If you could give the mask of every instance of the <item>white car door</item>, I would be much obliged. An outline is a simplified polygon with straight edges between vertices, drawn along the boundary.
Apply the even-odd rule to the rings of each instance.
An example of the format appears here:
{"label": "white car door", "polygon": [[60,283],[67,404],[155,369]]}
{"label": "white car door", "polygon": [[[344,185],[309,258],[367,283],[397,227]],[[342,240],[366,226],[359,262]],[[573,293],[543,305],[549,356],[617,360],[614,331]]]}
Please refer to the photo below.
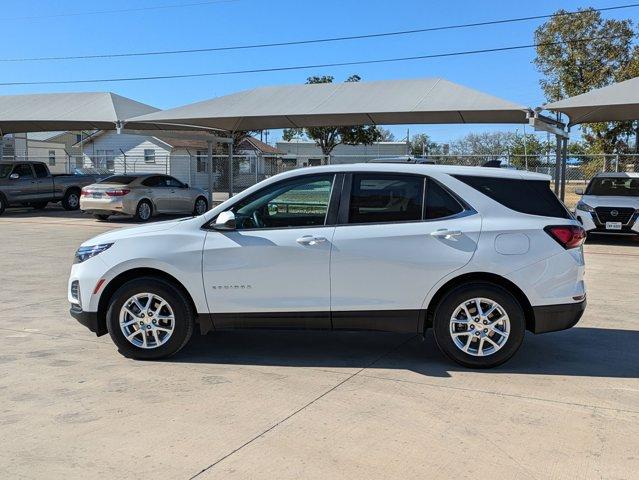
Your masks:
{"label": "white car door", "polygon": [[208,304],[216,328],[238,326],[304,326],[316,328],[330,328],[330,289],[329,266],[332,239],[335,228],[334,223],[329,221],[329,204],[334,205],[336,200],[330,201],[335,174],[300,176],[270,185],[235,204],[231,209],[236,217],[237,230],[227,231],[210,230],[207,234],[203,254],[203,277]]}
{"label": "white car door", "polygon": [[481,228],[481,216],[450,193],[439,183],[419,175],[405,174],[358,173],[346,178],[345,193],[351,201],[340,207],[340,215],[333,239],[333,250],[331,260],[331,304],[333,327],[337,329],[365,328],[404,331],[416,331],[420,308],[429,290],[444,277],[467,264],[475,251]]}

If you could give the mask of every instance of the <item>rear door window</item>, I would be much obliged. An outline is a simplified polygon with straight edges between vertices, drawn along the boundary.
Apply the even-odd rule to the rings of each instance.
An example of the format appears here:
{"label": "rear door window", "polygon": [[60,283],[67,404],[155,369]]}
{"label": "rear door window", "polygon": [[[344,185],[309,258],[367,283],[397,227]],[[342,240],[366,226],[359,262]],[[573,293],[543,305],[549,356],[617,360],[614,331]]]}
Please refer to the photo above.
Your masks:
{"label": "rear door window", "polygon": [[424,218],[430,220],[450,217],[458,214],[464,211],[464,206],[450,193],[436,181],[429,179],[427,183],[426,192],[425,213]]}
{"label": "rear door window", "polygon": [[424,177],[417,175],[387,174],[372,174],[357,174],[353,175],[352,187],[351,192],[348,223],[355,224],[420,221],[423,214]]}
{"label": "rear door window", "polygon": [[44,166],[46,165],[40,164],[34,164],[33,167],[37,178],[44,178],[48,176],[48,172],[47,167]]}
{"label": "rear door window", "polygon": [[481,176],[454,175],[454,177],[508,208],[518,212],[533,215],[561,218],[571,218],[570,214],[561,202],[550,189],[550,182],[543,180],[529,180]]}

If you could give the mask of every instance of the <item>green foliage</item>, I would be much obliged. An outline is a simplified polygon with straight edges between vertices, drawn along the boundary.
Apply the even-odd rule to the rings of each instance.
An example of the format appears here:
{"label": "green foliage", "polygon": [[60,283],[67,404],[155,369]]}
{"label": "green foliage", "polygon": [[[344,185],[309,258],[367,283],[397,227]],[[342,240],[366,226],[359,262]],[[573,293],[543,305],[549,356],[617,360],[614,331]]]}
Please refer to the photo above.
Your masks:
{"label": "green foliage", "polygon": [[[285,129],[283,133],[283,139],[289,141],[296,137],[304,136],[315,141],[318,147],[320,147],[324,155],[329,155],[337,145],[342,144],[354,145],[361,144],[371,144],[381,139],[381,134],[376,126],[334,126],[330,127],[311,127],[303,129]],[[334,77],[330,76],[312,76],[307,79],[307,84],[330,83],[334,82]],[[359,82],[362,78],[357,75],[352,75],[346,79],[346,82]]]}
{"label": "green foliage", "polygon": [[[535,37],[537,56],[534,62],[544,77],[540,83],[549,102],[584,93],[592,89],[599,88],[639,75],[639,47],[633,44],[636,33],[632,20],[603,19],[601,13],[591,8],[586,8],[576,15],[565,15],[566,10],[558,10],[554,16],[535,31]],[[593,153],[613,153],[623,150],[627,145],[625,140],[632,131],[632,122],[610,122],[583,125],[584,137]]]}
{"label": "green foliage", "polygon": [[430,155],[442,155],[442,146],[432,141],[428,135],[424,133],[413,135],[410,141],[411,154],[415,156]]}

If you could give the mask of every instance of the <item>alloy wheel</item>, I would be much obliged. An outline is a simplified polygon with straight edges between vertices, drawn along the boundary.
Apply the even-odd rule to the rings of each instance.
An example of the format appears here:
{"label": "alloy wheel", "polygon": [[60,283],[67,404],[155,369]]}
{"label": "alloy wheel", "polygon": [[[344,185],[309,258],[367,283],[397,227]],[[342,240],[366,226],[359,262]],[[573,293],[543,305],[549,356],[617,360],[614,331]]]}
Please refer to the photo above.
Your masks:
{"label": "alloy wheel", "polygon": [[465,353],[473,356],[482,357],[492,355],[501,349],[507,342],[510,332],[510,320],[504,308],[493,300],[486,298],[472,298],[461,303],[454,311],[449,321],[450,334],[456,347]]}
{"label": "alloy wheel", "polygon": [[131,297],[125,302],[120,310],[119,317],[120,328],[124,336],[130,343],[139,348],[148,349],[158,348],[166,343],[174,332],[175,326],[175,316],[172,308],[163,298],[158,295],[150,293],[140,293]]}
{"label": "alloy wheel", "polygon": [[206,212],[207,208],[207,202],[203,199],[201,198],[196,201],[195,208],[196,214],[200,215]]}

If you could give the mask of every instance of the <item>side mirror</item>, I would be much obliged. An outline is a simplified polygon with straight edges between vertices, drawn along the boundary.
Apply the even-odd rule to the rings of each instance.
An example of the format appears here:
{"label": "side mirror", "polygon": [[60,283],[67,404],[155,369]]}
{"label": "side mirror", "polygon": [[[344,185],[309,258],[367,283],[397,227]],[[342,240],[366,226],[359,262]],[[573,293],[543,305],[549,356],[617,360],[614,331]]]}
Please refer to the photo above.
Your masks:
{"label": "side mirror", "polygon": [[189,188],[190,188],[188,183],[185,183],[184,186],[184,188],[188,189]]}
{"label": "side mirror", "polygon": [[234,213],[231,211],[226,211],[219,214],[217,218],[215,223],[213,224],[213,228],[217,230],[223,230],[227,231],[236,229],[236,221]]}
{"label": "side mirror", "polygon": [[583,195],[584,194],[584,190],[581,188],[576,188],[575,190],[575,194],[579,195]]}
{"label": "side mirror", "polygon": [[15,180],[19,179],[20,177],[21,176],[17,173],[14,173],[10,174],[9,178]]}

